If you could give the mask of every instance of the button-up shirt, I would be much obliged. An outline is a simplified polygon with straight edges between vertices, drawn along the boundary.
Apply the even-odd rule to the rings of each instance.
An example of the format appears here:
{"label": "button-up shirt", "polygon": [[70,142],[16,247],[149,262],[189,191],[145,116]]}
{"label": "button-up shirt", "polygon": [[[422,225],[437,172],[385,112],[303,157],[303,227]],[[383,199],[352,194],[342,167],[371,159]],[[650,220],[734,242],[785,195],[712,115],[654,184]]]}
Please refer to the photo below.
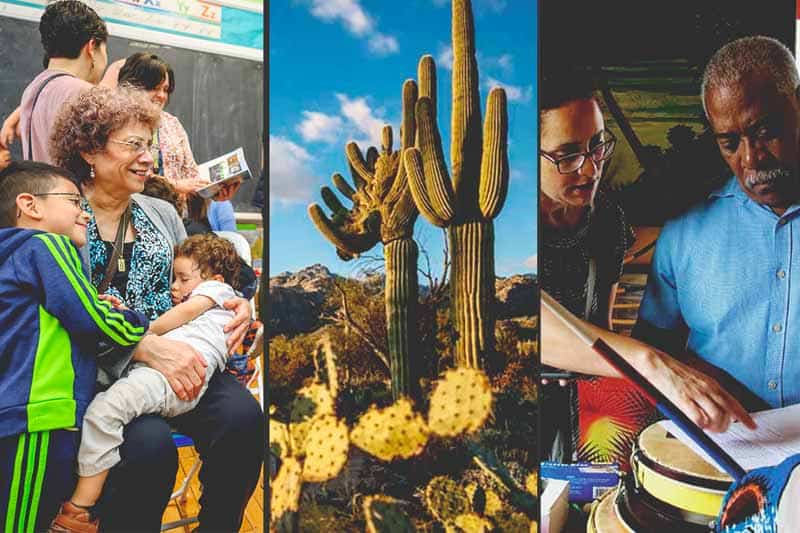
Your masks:
{"label": "button-up shirt", "polygon": [[781,217],[748,197],[734,177],[724,186],[710,195],[704,203],[665,225],[658,240],[639,318],[658,328],[688,333],[687,348],[712,364],[726,371],[773,407],[800,403],[800,219],[800,206],[794,204]]}

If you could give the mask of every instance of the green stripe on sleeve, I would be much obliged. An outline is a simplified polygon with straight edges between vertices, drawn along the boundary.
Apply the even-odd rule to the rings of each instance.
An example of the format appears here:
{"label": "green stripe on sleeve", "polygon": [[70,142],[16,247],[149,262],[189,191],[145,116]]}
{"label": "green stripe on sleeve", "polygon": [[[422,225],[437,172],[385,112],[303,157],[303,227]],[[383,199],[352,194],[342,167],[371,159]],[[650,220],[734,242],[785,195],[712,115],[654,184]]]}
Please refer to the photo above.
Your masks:
{"label": "green stripe on sleeve", "polygon": [[28,432],[59,428],[73,427],[76,423],[75,402],[73,396],[75,373],[72,363],[70,337],[58,319],[39,306],[39,336],[33,370],[29,399],[27,407],[28,425]]}
{"label": "green stripe on sleeve", "polygon": [[32,501],[27,521],[26,533],[34,533],[34,530],[38,515],[38,510],[43,484],[43,480],[46,469],[48,453],[50,431],[41,432],[41,438],[37,460],[36,469],[36,475],[33,488]]}
{"label": "green stripe on sleeve", "polygon": [[28,502],[30,495],[30,490],[32,482],[34,467],[32,460],[35,456],[36,449],[38,444],[38,433],[31,433],[27,449],[27,455],[25,477],[22,500],[20,507],[22,512],[17,529],[18,533],[25,533],[26,522],[27,514],[23,512],[28,506]]}
{"label": "green stripe on sleeve", "polygon": [[11,486],[9,494],[9,498],[4,530],[4,533],[14,533],[14,524],[17,511],[17,499],[21,477],[21,470],[24,454],[25,446],[28,434],[21,434],[19,438],[12,476]]}
{"label": "green stripe on sleeve", "polygon": [[[90,302],[85,290],[81,288],[75,274],[74,270],[69,267],[64,259],[49,238],[49,234],[38,234],[35,236],[41,239],[45,244],[66,276],[87,312],[101,331],[103,331],[108,337],[121,346],[128,346],[134,344],[140,340],[141,336],[132,335],[123,330],[114,331],[109,326],[108,322],[99,316],[98,309]],[[144,334],[143,328],[135,328],[141,330]]]}

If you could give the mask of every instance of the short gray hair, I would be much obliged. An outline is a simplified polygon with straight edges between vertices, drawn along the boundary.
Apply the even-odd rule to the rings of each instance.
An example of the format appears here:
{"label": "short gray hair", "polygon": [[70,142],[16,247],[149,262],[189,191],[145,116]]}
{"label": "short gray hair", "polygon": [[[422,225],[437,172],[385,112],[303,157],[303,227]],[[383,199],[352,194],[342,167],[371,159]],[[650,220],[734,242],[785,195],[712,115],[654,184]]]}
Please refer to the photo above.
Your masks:
{"label": "short gray hair", "polygon": [[704,111],[708,115],[705,96],[712,89],[737,85],[750,74],[757,73],[767,74],[774,82],[779,93],[792,96],[800,83],[800,79],[794,57],[789,49],[783,43],[773,38],[759,35],[740,38],[725,45],[712,56],[705,69],[701,86],[701,98]]}

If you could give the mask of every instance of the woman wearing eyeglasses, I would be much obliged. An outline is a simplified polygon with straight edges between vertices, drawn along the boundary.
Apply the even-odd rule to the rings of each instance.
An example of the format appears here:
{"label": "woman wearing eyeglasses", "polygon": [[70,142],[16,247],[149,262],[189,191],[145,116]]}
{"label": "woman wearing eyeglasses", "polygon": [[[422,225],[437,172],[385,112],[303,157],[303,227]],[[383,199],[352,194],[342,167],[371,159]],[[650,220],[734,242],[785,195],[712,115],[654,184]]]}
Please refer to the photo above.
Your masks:
{"label": "woman wearing eyeglasses", "polygon": [[[63,108],[53,128],[50,151],[57,164],[72,171],[83,183],[91,219],[87,227],[87,244],[81,251],[98,292],[113,295],[152,320],[171,308],[172,259],[174,246],[186,238],[184,226],[172,204],[140,194],[151,173],[156,149],[152,147],[153,131],[158,127],[161,111],[143,92],[127,88],[109,89],[92,88]],[[204,531],[237,531],[241,523],[242,512],[257,483],[262,462],[264,421],[262,411],[253,396],[230,375],[216,372],[196,409],[169,422],[152,414],[139,417],[126,427],[121,463],[114,467],[97,510],[105,531],[158,531],[175,479],[177,460],[170,424],[191,437],[204,460],[200,476],[204,486],[200,524]],[[158,371],[182,400],[198,396],[206,368],[195,349],[183,343],[148,334],[132,353],[100,356],[98,383],[105,386],[120,376],[132,358]],[[224,304],[237,314],[226,329],[233,330],[229,344],[240,344],[249,322],[250,310],[248,301],[238,297]]]}
{"label": "woman wearing eyeglasses", "polygon": [[[622,209],[608,198],[599,188],[604,166],[614,153],[616,139],[606,126],[589,78],[579,73],[569,72],[543,78],[540,88],[540,220],[542,225],[538,270],[541,287],[576,316],[584,319],[609,344],[616,349],[701,426],[718,431],[726,429],[731,419],[750,420],[744,408],[713,379],[683,364],[661,351],[611,331],[611,311],[626,252],[633,244],[634,236]],[[621,449],[601,449],[591,443],[579,442],[575,384],[561,382],[562,387],[550,383],[543,390],[543,458],[569,462],[581,451],[590,454],[583,459],[628,461]],[[542,313],[542,363],[557,369],[594,376],[621,377],[613,368],[575,337],[544,307]],[[637,428],[618,417],[615,422],[631,439]],[[626,406],[612,403],[616,398],[603,398],[601,407],[619,411]],[[590,421],[583,420],[584,428],[588,430]]]}

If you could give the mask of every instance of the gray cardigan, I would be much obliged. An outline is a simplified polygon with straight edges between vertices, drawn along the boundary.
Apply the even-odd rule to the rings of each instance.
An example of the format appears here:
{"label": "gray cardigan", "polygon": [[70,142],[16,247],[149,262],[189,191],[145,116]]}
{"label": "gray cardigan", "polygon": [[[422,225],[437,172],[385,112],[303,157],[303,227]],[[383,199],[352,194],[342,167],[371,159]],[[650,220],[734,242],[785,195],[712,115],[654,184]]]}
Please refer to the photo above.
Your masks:
{"label": "gray cardigan", "polygon": [[[167,240],[172,248],[186,239],[186,232],[183,223],[175,209],[171,204],[163,200],[140,194],[133,194],[132,199],[140,208],[157,229]],[[98,355],[98,370],[97,383],[103,387],[107,387],[120,377],[132,358],[133,349],[123,350],[109,348],[101,349]],[[91,271],[89,256],[89,248],[88,243],[80,249],[81,257],[87,272]],[[170,271],[170,279],[173,272]]]}

